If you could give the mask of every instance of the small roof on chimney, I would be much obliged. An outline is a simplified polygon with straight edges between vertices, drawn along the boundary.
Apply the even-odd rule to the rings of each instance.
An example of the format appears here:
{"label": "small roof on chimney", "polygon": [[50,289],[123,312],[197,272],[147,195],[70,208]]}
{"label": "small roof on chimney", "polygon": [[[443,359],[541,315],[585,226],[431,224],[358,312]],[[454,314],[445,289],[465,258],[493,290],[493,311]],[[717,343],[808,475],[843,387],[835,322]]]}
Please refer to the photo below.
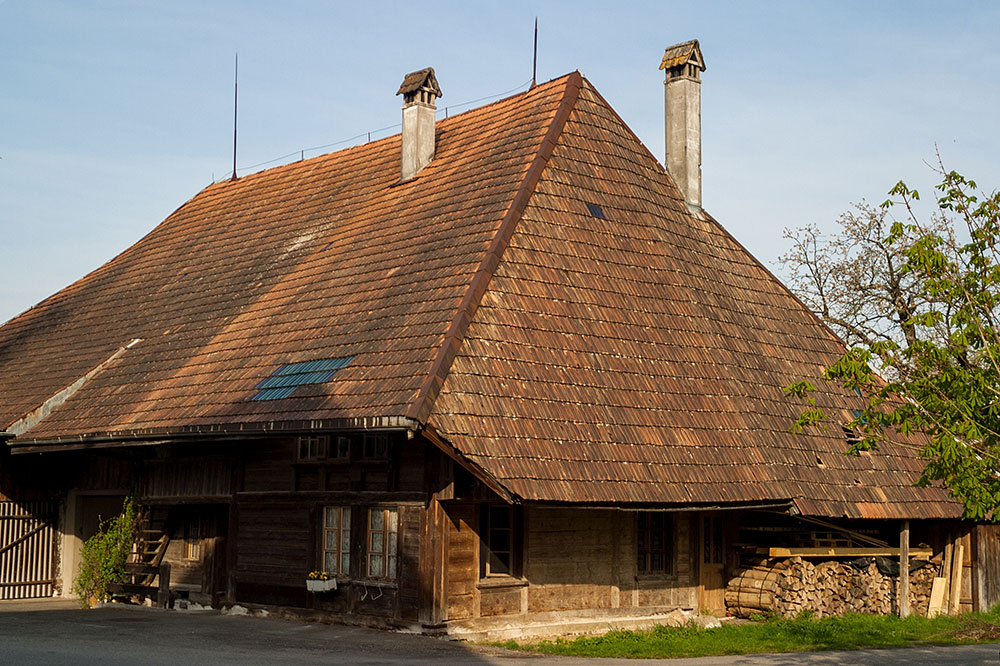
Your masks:
{"label": "small roof on chimney", "polygon": [[424,88],[431,90],[438,98],[443,96],[436,79],[432,66],[418,71],[407,74],[402,82],[396,95],[412,93]]}
{"label": "small roof on chimney", "polygon": [[698,40],[692,40],[671,46],[666,49],[659,69],[667,69],[691,63],[697,65],[702,72],[706,69]]}

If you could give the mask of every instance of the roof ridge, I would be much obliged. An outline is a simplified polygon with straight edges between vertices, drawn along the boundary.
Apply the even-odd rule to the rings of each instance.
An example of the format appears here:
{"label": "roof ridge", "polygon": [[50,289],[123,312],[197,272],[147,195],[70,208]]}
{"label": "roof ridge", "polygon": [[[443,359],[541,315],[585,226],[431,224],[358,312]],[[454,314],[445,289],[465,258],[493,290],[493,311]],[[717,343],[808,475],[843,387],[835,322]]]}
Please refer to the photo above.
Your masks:
{"label": "roof ridge", "polygon": [[[330,159],[336,156],[342,156],[350,152],[374,147],[378,144],[399,139],[401,132],[397,131],[385,136],[359,143],[351,144],[332,150],[288,162],[276,164],[239,176],[235,179],[224,177],[203,187],[196,196],[209,190],[216,190],[262,176],[269,176],[281,170],[290,170],[295,167],[315,166],[325,159]],[[482,105],[472,107],[449,116],[435,120],[436,126],[452,123],[466,115],[484,111],[492,107],[535,92],[542,87],[550,85],[579,72],[571,72],[539,84],[533,88],[509,94]],[[351,138],[327,146],[330,147],[364,137],[364,132]],[[286,157],[294,156],[296,152],[303,153],[313,149],[306,148],[291,152]],[[279,161],[284,158],[277,158],[271,162]],[[398,127],[398,123],[389,127],[394,128]],[[244,169],[253,167],[240,167]]]}
{"label": "roof ridge", "polygon": [[426,422],[471,322],[500,260],[553,152],[559,137],[578,99],[583,80],[579,71],[574,71],[566,77],[566,86],[561,102],[554,115],[534,157],[491,243],[481,261],[447,331],[430,370],[406,415],[422,423]]}

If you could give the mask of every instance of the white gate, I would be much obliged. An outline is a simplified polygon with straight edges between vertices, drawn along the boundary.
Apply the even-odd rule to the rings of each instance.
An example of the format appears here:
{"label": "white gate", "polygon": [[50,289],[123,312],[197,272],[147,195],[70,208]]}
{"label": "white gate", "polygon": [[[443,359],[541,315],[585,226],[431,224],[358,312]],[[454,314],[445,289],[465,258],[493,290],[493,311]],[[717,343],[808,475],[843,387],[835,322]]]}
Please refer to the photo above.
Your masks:
{"label": "white gate", "polygon": [[58,506],[52,502],[24,502],[0,501],[0,600],[46,597],[52,596],[54,580],[53,572],[54,548],[56,536],[55,524]]}

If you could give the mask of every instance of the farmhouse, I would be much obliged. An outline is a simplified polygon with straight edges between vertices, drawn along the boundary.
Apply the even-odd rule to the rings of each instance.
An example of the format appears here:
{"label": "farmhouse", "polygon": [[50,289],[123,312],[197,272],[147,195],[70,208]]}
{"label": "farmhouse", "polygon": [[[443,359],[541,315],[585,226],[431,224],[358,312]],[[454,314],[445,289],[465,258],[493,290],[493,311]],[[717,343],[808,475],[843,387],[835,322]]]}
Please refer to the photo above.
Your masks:
{"label": "farmhouse", "polygon": [[[996,531],[960,521],[961,509],[942,489],[913,487],[922,464],[905,441],[864,456],[844,456],[850,434],[835,426],[795,435],[788,430],[801,405],[782,397],[783,386],[818,375],[844,345],[701,207],[700,90],[704,61],[697,41],[665,51],[667,164],[664,169],[589,81],[576,71],[490,105],[440,120],[434,112],[442,91],[431,68],[404,77],[402,134],[208,186],[115,259],[0,328],[0,598],[69,594],[82,541],[131,494],[144,509],[136,557],[155,566],[170,563],[170,596],[219,605],[234,603],[312,609],[350,620],[462,634],[501,621],[515,626],[546,617],[635,618],[680,608],[722,614],[747,608],[746,571],[788,570],[782,556],[909,559],[908,549],[953,580],[955,607],[983,607],[998,600]],[[816,398],[824,409],[847,420],[859,397],[824,385]],[[306,576],[315,569],[330,574],[329,590],[307,591]]]}

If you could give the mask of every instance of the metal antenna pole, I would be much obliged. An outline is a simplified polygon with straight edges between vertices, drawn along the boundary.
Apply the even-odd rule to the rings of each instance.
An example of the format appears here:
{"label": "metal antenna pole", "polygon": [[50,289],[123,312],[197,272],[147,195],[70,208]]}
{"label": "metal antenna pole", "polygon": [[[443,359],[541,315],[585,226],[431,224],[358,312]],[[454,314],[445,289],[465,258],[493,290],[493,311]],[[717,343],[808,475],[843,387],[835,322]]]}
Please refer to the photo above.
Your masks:
{"label": "metal antenna pole", "polygon": [[538,20],[536,15],[534,27],[534,37],[533,60],[533,70],[531,88],[535,88],[536,84],[537,64],[537,54],[538,32]]}
{"label": "metal antenna pole", "polygon": [[237,178],[237,130],[238,96],[238,52],[235,59],[234,86],[234,122],[233,155],[233,168],[231,180],[235,181]]}

